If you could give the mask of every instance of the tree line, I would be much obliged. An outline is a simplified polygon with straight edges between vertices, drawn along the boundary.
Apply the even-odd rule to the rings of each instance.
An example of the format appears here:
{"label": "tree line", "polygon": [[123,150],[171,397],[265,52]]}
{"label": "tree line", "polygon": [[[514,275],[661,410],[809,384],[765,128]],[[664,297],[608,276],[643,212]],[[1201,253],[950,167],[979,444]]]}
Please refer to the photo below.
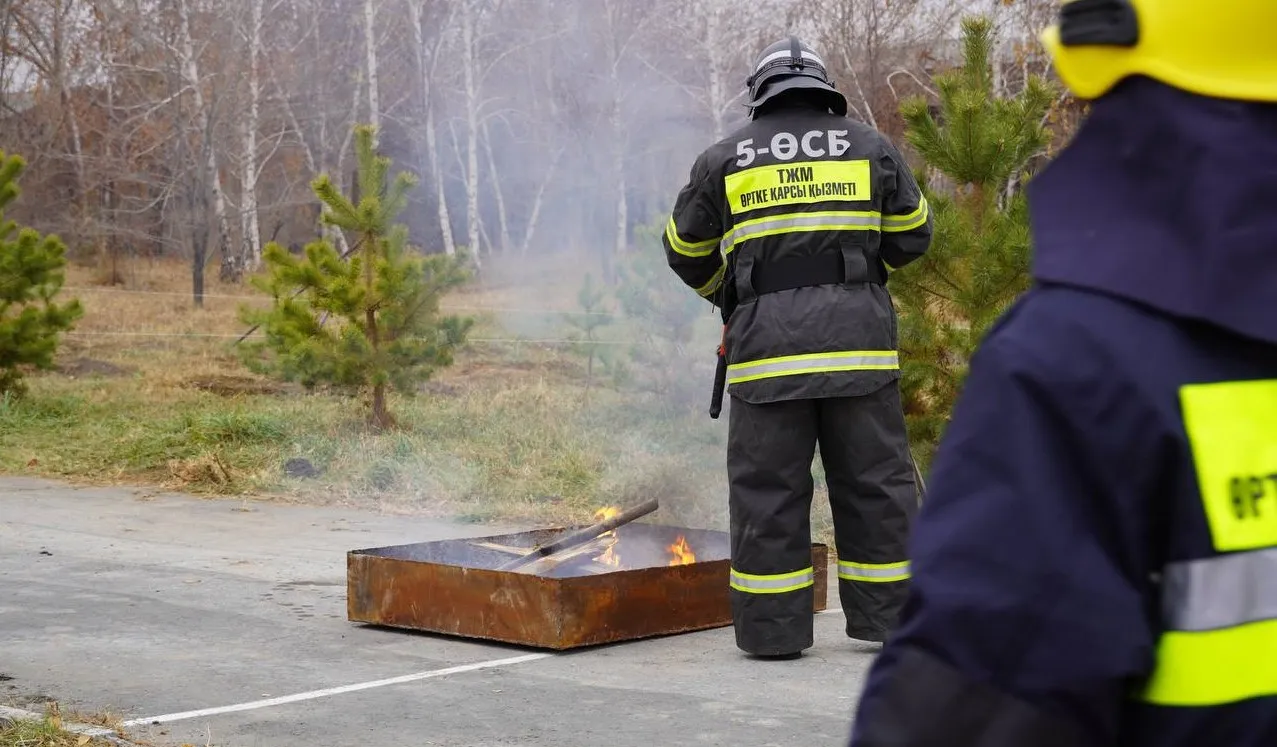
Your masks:
{"label": "tree line", "polygon": [[0,0],[0,146],[27,159],[20,222],[63,237],[74,256],[97,258],[108,282],[118,282],[123,258],[172,255],[190,261],[196,304],[202,296],[206,269],[231,282],[261,269],[264,246],[273,240],[297,253],[321,231],[344,256],[352,250],[349,232],[321,221],[310,183],[324,173],[358,199],[353,137],[357,123],[374,125],[377,149],[416,177],[403,218],[419,251],[461,256],[480,273],[487,263],[569,249],[597,256],[601,277],[615,280],[617,260],[632,248],[638,228],[666,212],[694,154],[744,121],[743,84],[757,50],[787,33],[798,33],[823,51],[853,116],[900,140],[905,130],[899,103],[912,95],[936,99],[934,76],[962,59],[958,18],[976,8],[996,20],[995,89],[1011,95],[1048,68],[1033,37],[1054,8],[1051,0],[767,0],[752,2],[660,0]]}

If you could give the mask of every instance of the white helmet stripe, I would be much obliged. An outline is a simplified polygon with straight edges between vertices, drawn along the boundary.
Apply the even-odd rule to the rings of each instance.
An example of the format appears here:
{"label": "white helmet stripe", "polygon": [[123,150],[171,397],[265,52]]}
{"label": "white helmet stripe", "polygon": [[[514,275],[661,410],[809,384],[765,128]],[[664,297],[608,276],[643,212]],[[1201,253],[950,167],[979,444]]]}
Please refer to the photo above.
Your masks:
{"label": "white helmet stripe", "polygon": [[[763,67],[772,62],[780,59],[789,58],[791,54],[789,50],[784,50],[772,54],[766,57],[759,62],[755,69],[755,73],[761,71]],[[801,53],[803,58],[811,61],[823,67],[825,66],[822,60],[816,55],[804,49]]]}

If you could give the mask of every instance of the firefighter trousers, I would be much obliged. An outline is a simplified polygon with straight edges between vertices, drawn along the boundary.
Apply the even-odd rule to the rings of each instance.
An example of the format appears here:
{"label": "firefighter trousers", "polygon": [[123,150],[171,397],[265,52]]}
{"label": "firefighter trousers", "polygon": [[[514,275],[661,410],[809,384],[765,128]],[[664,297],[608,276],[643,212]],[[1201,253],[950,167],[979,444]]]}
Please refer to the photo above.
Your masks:
{"label": "firefighter trousers", "polygon": [[847,398],[796,400],[757,405],[735,400],[731,402],[727,451],[731,544],[731,597],[737,647],[751,654],[763,656],[794,654],[814,645],[814,590],[810,520],[814,483],[812,464],[818,444],[830,499],[838,561],[839,599],[846,616],[846,635],[863,641],[885,641],[906,598],[908,576],[907,539],[919,503],[897,382],[867,395]]}

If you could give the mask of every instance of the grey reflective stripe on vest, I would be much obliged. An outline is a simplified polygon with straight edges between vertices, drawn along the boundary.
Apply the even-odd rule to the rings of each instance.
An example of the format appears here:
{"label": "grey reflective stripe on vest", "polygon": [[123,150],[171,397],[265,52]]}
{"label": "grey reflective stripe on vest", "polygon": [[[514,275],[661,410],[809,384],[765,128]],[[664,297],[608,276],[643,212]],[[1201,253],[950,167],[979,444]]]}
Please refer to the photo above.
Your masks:
{"label": "grey reflective stripe on vest", "polygon": [[815,574],[814,569],[810,567],[801,571],[783,574],[767,575],[746,574],[730,569],[730,587],[745,592],[767,594],[794,591],[814,585]]}
{"label": "grey reflective stripe on vest", "polygon": [[825,212],[827,213],[792,214],[748,221],[737,226],[723,237],[720,247],[724,254],[730,253],[736,245],[750,239],[798,231],[815,230],[880,230],[882,219],[881,213],[867,212]]}
{"label": "grey reflective stripe on vest", "polygon": [[891,370],[899,368],[898,353],[884,351],[880,352],[815,354],[780,358],[729,365],[727,382],[731,384],[794,374],[835,372],[854,370]]}
{"label": "grey reflective stripe on vest", "polygon": [[1231,627],[1264,620],[1277,619],[1277,548],[1169,564],[1164,570],[1162,598],[1164,622],[1169,629],[1181,631],[1205,631]]}

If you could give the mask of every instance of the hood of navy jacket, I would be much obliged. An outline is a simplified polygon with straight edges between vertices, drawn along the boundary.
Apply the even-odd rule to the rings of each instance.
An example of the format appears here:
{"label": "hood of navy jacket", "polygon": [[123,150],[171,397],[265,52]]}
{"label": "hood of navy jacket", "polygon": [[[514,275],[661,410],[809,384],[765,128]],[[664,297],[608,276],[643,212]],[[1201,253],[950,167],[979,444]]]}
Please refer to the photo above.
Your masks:
{"label": "hood of navy jacket", "polygon": [[1070,145],[1029,184],[1034,246],[1034,276],[1038,281],[1071,285],[1117,296],[1177,317],[1209,323],[1247,337],[1277,344],[1277,105],[1228,101],[1192,95],[1145,78],[1131,78],[1092,105],[1092,112]]}

